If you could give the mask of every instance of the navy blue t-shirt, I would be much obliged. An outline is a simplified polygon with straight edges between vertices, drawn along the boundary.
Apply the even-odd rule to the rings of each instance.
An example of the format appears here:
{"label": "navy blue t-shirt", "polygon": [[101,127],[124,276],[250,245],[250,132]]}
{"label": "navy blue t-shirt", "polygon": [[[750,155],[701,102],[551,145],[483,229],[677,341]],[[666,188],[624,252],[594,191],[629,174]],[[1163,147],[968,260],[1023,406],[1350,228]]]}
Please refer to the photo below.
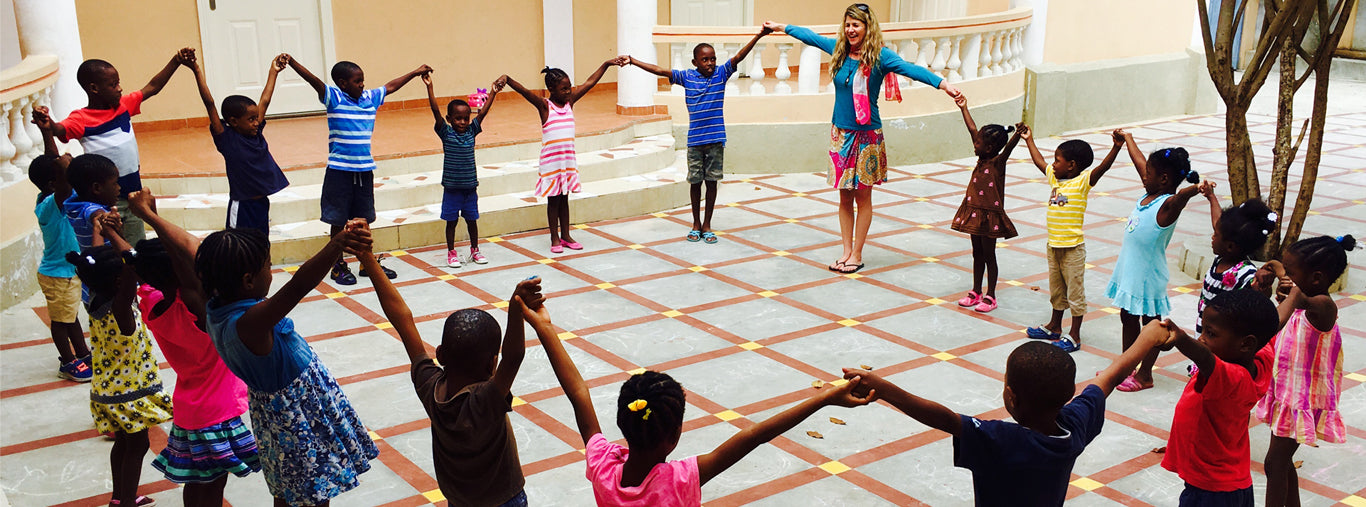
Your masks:
{"label": "navy blue t-shirt", "polygon": [[1073,465],[1083,450],[1100,432],[1104,422],[1105,396],[1101,389],[1089,384],[1082,393],[1062,408],[1056,422],[1067,434],[1060,436],[1047,436],[1012,422],[993,420],[979,420],[963,414],[961,431],[954,439],[954,466],[972,470],[976,506],[1016,505],[1063,505]]}
{"label": "navy blue t-shirt", "polygon": [[231,200],[246,200],[270,195],[288,186],[289,182],[269,151],[268,144],[263,134],[266,122],[262,121],[257,136],[247,137],[225,125],[222,133],[213,136],[214,144],[225,160],[227,178],[229,182]]}

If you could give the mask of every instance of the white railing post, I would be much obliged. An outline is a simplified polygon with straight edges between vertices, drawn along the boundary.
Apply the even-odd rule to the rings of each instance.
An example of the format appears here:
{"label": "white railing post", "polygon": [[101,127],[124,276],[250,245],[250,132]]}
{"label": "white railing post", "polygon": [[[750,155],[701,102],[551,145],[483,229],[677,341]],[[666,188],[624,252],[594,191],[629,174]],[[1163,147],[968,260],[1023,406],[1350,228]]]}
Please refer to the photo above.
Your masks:
{"label": "white railing post", "polygon": [[779,81],[775,87],[775,94],[783,95],[792,93],[792,89],[790,85],[787,81],[792,75],[789,65],[789,51],[794,45],[790,43],[779,43],[777,45],[779,52],[779,60],[775,75]]}
{"label": "white railing post", "polygon": [[798,94],[816,94],[820,93],[819,86],[821,75],[821,52],[818,48],[811,46],[804,46],[800,53],[798,71]]}
{"label": "white railing post", "polygon": [[935,73],[943,77],[948,77],[946,70],[950,48],[949,37],[938,37],[935,42],[935,52],[933,60],[930,67]]}
{"label": "white railing post", "polygon": [[0,138],[0,180],[6,183],[20,179],[21,176],[12,161],[16,153],[16,148],[10,141],[10,134],[11,124],[9,120],[10,112],[13,106],[10,102],[0,104],[0,133],[4,133]]}
{"label": "white railing post", "polygon": [[1012,70],[1018,70],[1023,68],[1023,57],[1024,47],[1023,40],[1025,27],[1019,27],[1012,30],[1011,42],[1013,42],[1012,61]]}
{"label": "white railing post", "polygon": [[1005,42],[1005,32],[1001,31],[993,34],[993,44],[991,45],[992,63],[991,67],[993,75],[1000,75],[1006,72],[1005,67],[1002,65],[1003,61],[1003,55],[1002,48]]}
{"label": "white railing post", "polygon": [[963,80],[963,76],[960,70],[960,66],[962,65],[962,61],[959,55],[962,49],[963,36],[954,36],[952,40],[949,58],[947,64],[947,77],[952,84]]}
{"label": "white railing post", "polygon": [[49,89],[44,88],[33,95],[29,105],[24,109],[24,124],[26,128],[33,145],[30,150],[30,160],[41,155],[45,150],[42,132],[32,121],[34,108],[43,105],[47,105]]}
{"label": "white railing post", "polygon": [[963,61],[961,66],[961,70],[964,80],[971,80],[979,78],[979,70],[982,39],[982,34],[978,33],[967,37],[963,49]]}
{"label": "white railing post", "polygon": [[979,76],[984,77],[989,77],[993,75],[992,68],[992,62],[991,48],[994,43],[996,35],[992,32],[982,33],[983,41],[982,39],[979,67]]}
{"label": "white railing post", "polygon": [[13,159],[13,163],[21,173],[27,170],[29,163],[33,159],[32,150],[34,144],[24,124],[26,115],[31,114],[30,105],[33,96],[23,96],[14,101],[9,113],[10,125],[10,140],[14,146],[15,152]]}
{"label": "white railing post", "polygon": [[769,45],[767,44],[756,44],[754,49],[750,68],[747,74],[751,80],[749,91],[750,95],[760,96],[766,94],[766,90],[763,82],[766,76],[766,71],[763,66],[763,57],[765,53],[764,49]]}
{"label": "white railing post", "polygon": [[[898,42],[893,42],[895,51],[904,60],[910,62],[914,61],[913,54],[914,41],[910,39],[905,39]],[[904,89],[908,88],[913,85],[913,81],[901,75],[895,75],[900,87]]]}
{"label": "white railing post", "polygon": [[[669,45],[671,56],[671,69],[685,69],[683,55],[685,51],[686,43],[674,43]],[[673,84],[671,87],[671,93],[674,95],[685,95],[685,88],[680,84]]]}
{"label": "white railing post", "polygon": [[[724,60],[718,55],[717,64],[718,68],[726,63],[730,58],[736,54],[741,46],[735,43],[726,43],[721,45],[725,48],[726,55]],[[740,91],[738,80],[734,79],[728,79],[725,88],[725,96],[729,97],[739,95]],[[737,67],[737,72],[742,71],[743,64]]]}

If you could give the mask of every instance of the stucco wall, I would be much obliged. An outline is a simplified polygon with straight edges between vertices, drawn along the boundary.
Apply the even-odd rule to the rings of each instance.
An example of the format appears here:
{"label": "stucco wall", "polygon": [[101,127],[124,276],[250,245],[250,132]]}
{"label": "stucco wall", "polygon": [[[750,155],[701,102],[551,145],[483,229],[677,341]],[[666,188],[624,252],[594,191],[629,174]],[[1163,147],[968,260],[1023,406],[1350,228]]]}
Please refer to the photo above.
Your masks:
{"label": "stucco wall", "polygon": [[1125,0],[1049,0],[1047,26],[1043,59],[1044,63],[1067,64],[1183,52],[1190,44],[1196,5],[1188,0],[1147,0],[1140,2]]}
{"label": "stucco wall", "polygon": [[[193,0],[77,0],[76,6],[83,56],[88,59],[96,58],[110,61],[119,71],[122,86],[127,93],[140,88],[183,46],[201,48],[196,6]],[[191,73],[178,73],[162,92],[144,105],[139,121],[146,121],[205,116]],[[74,72],[62,74],[64,79],[74,79]]]}

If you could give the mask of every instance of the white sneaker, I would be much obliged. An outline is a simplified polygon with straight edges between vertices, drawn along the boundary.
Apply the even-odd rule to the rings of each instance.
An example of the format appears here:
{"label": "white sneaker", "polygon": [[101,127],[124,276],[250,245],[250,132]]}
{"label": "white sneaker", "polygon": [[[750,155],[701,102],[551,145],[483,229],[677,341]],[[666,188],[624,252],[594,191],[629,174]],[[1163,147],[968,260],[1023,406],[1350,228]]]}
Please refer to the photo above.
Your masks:
{"label": "white sneaker", "polygon": [[452,268],[458,268],[463,267],[459,256],[455,249],[448,252],[448,266]]}

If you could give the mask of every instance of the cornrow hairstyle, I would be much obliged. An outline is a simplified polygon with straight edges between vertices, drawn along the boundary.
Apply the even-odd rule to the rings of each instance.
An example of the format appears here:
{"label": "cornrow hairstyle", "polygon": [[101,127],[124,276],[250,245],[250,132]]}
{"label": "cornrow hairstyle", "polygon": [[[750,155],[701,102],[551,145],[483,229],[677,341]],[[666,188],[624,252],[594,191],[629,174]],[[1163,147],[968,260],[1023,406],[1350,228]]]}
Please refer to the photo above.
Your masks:
{"label": "cornrow hairstyle", "polygon": [[1261,248],[1265,243],[1270,233],[1275,227],[1277,217],[1264,202],[1256,198],[1252,198],[1237,206],[1226,208],[1222,213],[1216,226],[1224,240],[1233,242],[1243,256],[1249,255]]}
{"label": "cornrow hairstyle", "polygon": [[[54,178],[57,170],[57,156],[45,153],[36,157],[31,161],[28,172],[28,178],[42,193],[44,198],[47,194],[47,188]],[[60,208],[62,203],[57,203]]]}
{"label": "cornrow hairstyle", "polygon": [[[75,266],[77,274],[80,278],[90,289],[92,298],[110,298],[117,289],[119,277],[124,267],[124,262],[115,246],[108,244],[90,248],[80,252],[68,252],[65,257],[67,262]],[[92,308],[97,307],[92,299]]]}
{"label": "cornrow hairstyle", "polygon": [[566,72],[558,68],[554,68],[547,66],[540,71],[544,76],[544,80],[547,90],[551,89],[558,82],[563,79],[568,79],[568,76]]}
{"label": "cornrow hairstyle", "polygon": [[105,60],[97,59],[84,60],[77,69],[76,78],[78,83],[83,89],[87,89],[99,79],[100,75],[107,70],[114,70],[114,66]]}
{"label": "cornrow hairstyle", "polygon": [[179,281],[172,267],[172,261],[160,238],[140,240],[133,251],[127,252],[124,256],[125,262],[131,265],[140,279],[165,294],[168,298],[173,297],[174,291],[179,285]]}
{"label": "cornrow hairstyle", "polygon": [[1094,160],[1094,153],[1090,144],[1085,141],[1077,139],[1062,142],[1056,150],[1065,160],[1073,162],[1078,170],[1083,170],[1091,165]]}
{"label": "cornrow hairstyle", "polygon": [[447,115],[450,116],[454,115],[454,112],[457,107],[461,107],[470,108],[469,104],[465,100],[459,99],[453,99],[448,103],[447,108]]}
{"label": "cornrow hairstyle", "polygon": [[680,384],[667,374],[654,371],[647,371],[633,376],[622,385],[617,405],[617,424],[627,440],[629,447],[640,449],[654,448],[674,437],[681,430],[685,407],[685,395]]}
{"label": "cornrow hairstyle", "polygon": [[361,72],[360,66],[350,61],[339,61],[331,68],[330,75],[334,82],[334,83],[338,83],[348,78],[354,73]]}
{"label": "cornrow hairstyle", "polygon": [[207,297],[235,298],[242,286],[243,276],[260,270],[270,259],[270,244],[266,235],[257,229],[231,228],[212,233],[201,242],[195,257],[195,270]]}
{"label": "cornrow hairstyle", "polygon": [[1290,246],[1287,251],[1294,252],[1306,270],[1323,272],[1331,280],[1336,280],[1347,267],[1347,252],[1358,247],[1358,243],[1352,235],[1345,235],[1337,238],[1322,236],[1300,240]]}
{"label": "cornrow hairstyle", "polygon": [[698,53],[704,48],[711,48],[714,52],[714,48],[711,44],[703,42],[696,45],[693,49],[692,53],[694,59],[698,58]]}
{"label": "cornrow hairstyle", "polygon": [[247,108],[256,104],[256,102],[250,98],[242,95],[230,95],[222,100],[221,112],[224,119],[234,118],[239,118],[247,113]]}
{"label": "cornrow hairstyle", "polygon": [[96,154],[84,154],[74,158],[70,163],[67,172],[67,178],[73,189],[80,196],[88,196],[94,184],[101,182],[109,178],[118,176],[118,169],[110,159],[102,155]]}
{"label": "cornrow hairstyle", "polygon": [[468,374],[483,373],[483,370],[499,352],[501,331],[497,320],[485,310],[471,308],[453,311],[445,321],[438,360],[444,367],[457,369]]}
{"label": "cornrow hairstyle", "polygon": [[[1276,305],[1266,296],[1251,288],[1243,288],[1218,294],[1205,305],[1205,312],[1213,311],[1217,313],[1221,324],[1237,335],[1254,335],[1258,341],[1258,350],[1267,343],[1279,331],[1280,323]],[[1209,313],[1205,313],[1206,328],[1210,319]]]}
{"label": "cornrow hairstyle", "polygon": [[997,156],[1008,141],[1008,135],[1014,131],[1014,126],[1004,126],[997,124],[989,124],[980,128],[979,133],[979,137],[991,153],[992,158]]}
{"label": "cornrow hairstyle", "polygon": [[1188,151],[1183,148],[1177,147],[1170,147],[1152,152],[1148,158],[1147,164],[1149,168],[1166,172],[1173,183],[1173,189],[1180,186],[1180,181],[1184,180],[1192,184],[1197,184],[1200,180],[1198,173],[1191,168]]}
{"label": "cornrow hairstyle", "polygon": [[1041,409],[1055,409],[1060,408],[1069,402],[1075,393],[1076,364],[1070,355],[1059,348],[1048,343],[1035,341],[1021,344],[1008,356],[1006,374],[1007,385],[1015,394],[1017,399],[1031,406]]}

